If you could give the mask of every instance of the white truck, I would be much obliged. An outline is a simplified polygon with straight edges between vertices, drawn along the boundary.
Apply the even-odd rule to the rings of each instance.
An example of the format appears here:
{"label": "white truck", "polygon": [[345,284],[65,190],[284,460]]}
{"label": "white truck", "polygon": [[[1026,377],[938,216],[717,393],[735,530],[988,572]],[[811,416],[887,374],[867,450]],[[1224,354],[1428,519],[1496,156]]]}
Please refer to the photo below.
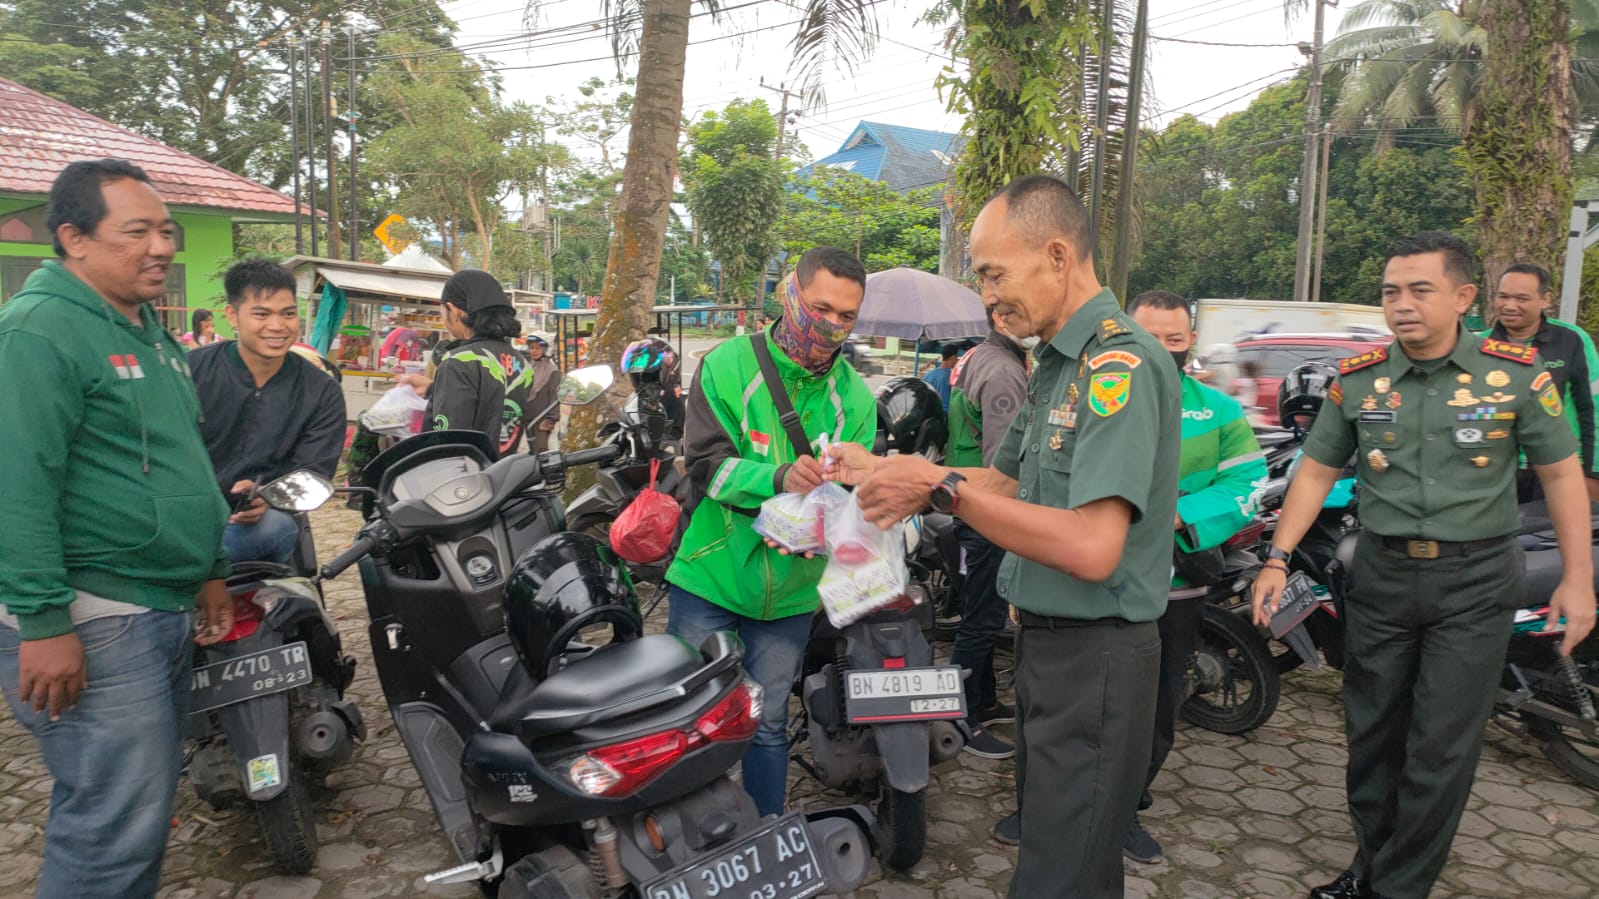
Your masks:
{"label": "white truck", "polygon": [[1266,333],[1356,333],[1391,334],[1384,320],[1381,307],[1342,303],[1238,299],[1200,299],[1195,302],[1195,328],[1198,333],[1197,348],[1201,352],[1218,344],[1230,344],[1245,337]]}

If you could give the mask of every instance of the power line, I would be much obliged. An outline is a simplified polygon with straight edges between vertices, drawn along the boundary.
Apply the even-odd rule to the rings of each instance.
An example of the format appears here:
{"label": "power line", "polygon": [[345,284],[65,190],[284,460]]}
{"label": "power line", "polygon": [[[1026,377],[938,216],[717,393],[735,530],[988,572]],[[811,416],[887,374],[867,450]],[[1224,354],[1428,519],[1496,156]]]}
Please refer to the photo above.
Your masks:
{"label": "power line", "polygon": [[1172,43],[1203,46],[1237,48],[1295,48],[1301,45],[1297,43],[1247,43],[1217,42],[1171,37],[1167,37],[1151,34],[1148,39],[1165,43]]}

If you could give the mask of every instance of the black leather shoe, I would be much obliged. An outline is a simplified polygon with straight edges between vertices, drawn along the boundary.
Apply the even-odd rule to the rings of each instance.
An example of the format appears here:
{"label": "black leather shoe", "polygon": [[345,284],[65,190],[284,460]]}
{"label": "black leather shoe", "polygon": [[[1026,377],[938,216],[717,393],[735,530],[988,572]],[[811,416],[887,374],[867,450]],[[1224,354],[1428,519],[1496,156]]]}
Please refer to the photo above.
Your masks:
{"label": "black leather shoe", "polygon": [[1312,889],[1309,894],[1309,899],[1372,899],[1373,894],[1369,891],[1369,886],[1361,881],[1351,871],[1345,870],[1335,881]]}

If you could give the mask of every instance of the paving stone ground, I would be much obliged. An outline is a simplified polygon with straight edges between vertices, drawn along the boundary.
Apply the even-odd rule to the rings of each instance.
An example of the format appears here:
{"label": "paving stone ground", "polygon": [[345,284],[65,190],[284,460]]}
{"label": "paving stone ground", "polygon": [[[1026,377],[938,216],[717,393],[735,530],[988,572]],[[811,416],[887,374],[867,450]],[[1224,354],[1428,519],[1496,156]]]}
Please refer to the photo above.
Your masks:
{"label": "paving stone ground", "polygon": [[[1223,736],[1186,726],[1153,792],[1156,801],[1143,820],[1165,849],[1168,861],[1155,867],[1127,863],[1127,897],[1189,899],[1303,897],[1310,886],[1329,880],[1348,863],[1354,850],[1343,790],[1344,742],[1336,672],[1297,672],[1285,679],[1280,709],[1266,726],[1247,736]],[[162,899],[251,899],[476,895],[467,887],[426,888],[421,875],[454,863],[415,773],[387,715],[370,660],[358,577],[353,570],[328,586],[327,597],[348,648],[361,660],[352,693],[366,715],[371,737],[316,795],[321,850],[311,877],[275,877],[248,811],[211,811],[183,782],[163,876]],[[1435,898],[1599,897],[1599,795],[1569,782],[1521,740],[1491,725],[1475,788]],[[856,896],[877,899],[981,899],[1004,896],[1016,852],[989,839],[991,822],[1014,809],[1014,765],[964,755],[936,770],[929,792],[929,847],[925,860],[905,874],[875,870]],[[42,850],[50,781],[31,736],[0,711],[0,852],[7,861],[0,897],[31,895]],[[339,551],[360,523],[353,513],[330,507],[313,516],[324,556]],[[790,792],[805,803],[832,804],[857,799],[829,793],[796,774]]]}

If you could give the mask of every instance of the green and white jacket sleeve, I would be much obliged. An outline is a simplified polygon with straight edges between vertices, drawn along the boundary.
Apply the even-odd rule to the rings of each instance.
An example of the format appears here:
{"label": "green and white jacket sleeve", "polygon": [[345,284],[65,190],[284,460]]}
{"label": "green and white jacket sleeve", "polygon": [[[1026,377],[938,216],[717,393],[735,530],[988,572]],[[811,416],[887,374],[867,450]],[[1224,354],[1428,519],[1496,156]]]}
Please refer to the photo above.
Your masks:
{"label": "green and white jacket sleeve", "polygon": [[689,464],[689,477],[696,480],[702,496],[731,507],[753,509],[780,491],[785,466],[749,458],[754,455],[740,426],[739,410],[730,407],[718,386],[713,366],[702,364],[696,373],[686,405],[686,420],[684,436],[684,455]]}
{"label": "green and white jacket sleeve", "polygon": [[1269,475],[1264,455],[1237,401],[1186,377],[1183,390],[1184,426],[1178,515],[1185,525],[1177,531],[1177,542],[1183,551],[1197,551],[1220,545],[1245,526],[1258,511],[1260,491]]}

